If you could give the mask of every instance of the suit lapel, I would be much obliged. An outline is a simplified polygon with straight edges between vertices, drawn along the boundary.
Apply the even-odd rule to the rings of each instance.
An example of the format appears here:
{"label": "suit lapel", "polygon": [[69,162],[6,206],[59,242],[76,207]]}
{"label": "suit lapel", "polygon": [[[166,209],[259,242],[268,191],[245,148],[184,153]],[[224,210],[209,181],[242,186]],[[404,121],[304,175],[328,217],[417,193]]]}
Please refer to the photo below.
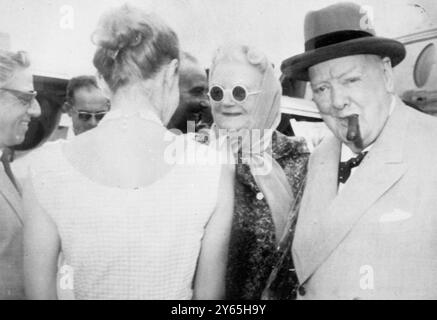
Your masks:
{"label": "suit lapel", "polygon": [[22,210],[21,199],[17,191],[12,183],[9,178],[4,171],[2,167],[0,167],[0,193],[10,205],[16,213],[17,217],[21,223],[23,223]]}
{"label": "suit lapel", "polygon": [[[400,179],[407,170],[407,166],[403,161],[403,138],[407,131],[409,117],[405,105],[398,102],[394,112],[389,119],[383,132],[365,158],[344,187],[339,195],[331,198],[331,202],[327,204],[325,200],[312,218],[313,225],[311,237],[302,240],[311,243],[303,251],[298,252],[299,258],[303,263],[302,269],[299,278],[301,282],[306,281],[339,245],[366,211],[388,190]],[[320,194],[314,193],[316,197],[324,193],[328,194],[321,199],[332,197],[332,186],[328,191],[318,190]],[[317,181],[317,175],[315,179],[316,189],[320,189],[324,180]],[[339,170],[337,161],[337,168],[335,174]],[[303,212],[306,216],[310,212]],[[302,261],[301,255],[305,257]]]}
{"label": "suit lapel", "polygon": [[318,222],[337,195],[337,185],[338,165],[340,157],[340,142],[333,136],[327,136],[320,146],[317,154],[313,154],[311,161],[312,163],[308,173],[307,182],[299,212],[293,247],[298,257],[295,262],[295,265],[299,279],[305,274],[314,259],[309,253],[313,252],[314,242],[320,231]]}

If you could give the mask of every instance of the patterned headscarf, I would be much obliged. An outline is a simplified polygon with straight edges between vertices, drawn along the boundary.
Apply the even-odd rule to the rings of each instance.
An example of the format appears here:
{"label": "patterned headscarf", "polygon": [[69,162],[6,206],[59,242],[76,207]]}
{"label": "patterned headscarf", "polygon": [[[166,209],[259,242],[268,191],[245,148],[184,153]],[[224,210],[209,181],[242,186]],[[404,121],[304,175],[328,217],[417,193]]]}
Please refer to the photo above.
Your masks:
{"label": "patterned headscarf", "polygon": [[[282,168],[272,156],[272,135],[279,124],[281,115],[280,106],[282,89],[279,81],[275,76],[272,64],[268,60],[265,55],[254,49],[243,46],[230,46],[220,48],[217,53],[211,68],[213,79],[213,71],[220,66],[221,57],[231,56],[235,56],[239,51],[246,55],[246,62],[242,61],[240,62],[255,66],[262,74],[262,79],[259,89],[260,93],[255,96],[252,117],[247,128],[243,128],[239,130],[239,134],[231,135],[233,150],[235,158],[239,159],[238,152],[242,152],[242,158],[251,159],[248,163],[251,172],[258,186],[264,195],[274,217],[278,217],[277,221],[285,222],[290,211],[293,198],[291,187],[285,174]],[[214,124],[212,129],[216,136],[220,129],[218,125]],[[242,141],[238,142],[237,137],[242,137]]]}

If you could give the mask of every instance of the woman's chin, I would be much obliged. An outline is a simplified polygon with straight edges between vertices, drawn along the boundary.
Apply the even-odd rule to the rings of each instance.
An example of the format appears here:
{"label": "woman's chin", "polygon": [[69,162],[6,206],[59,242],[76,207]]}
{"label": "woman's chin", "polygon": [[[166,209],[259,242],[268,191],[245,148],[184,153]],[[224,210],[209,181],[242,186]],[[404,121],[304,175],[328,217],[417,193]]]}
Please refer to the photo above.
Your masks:
{"label": "woman's chin", "polygon": [[244,129],[242,128],[247,128],[247,122],[239,117],[226,117],[226,119],[220,119],[223,121],[217,122],[217,124],[220,129],[237,130]]}

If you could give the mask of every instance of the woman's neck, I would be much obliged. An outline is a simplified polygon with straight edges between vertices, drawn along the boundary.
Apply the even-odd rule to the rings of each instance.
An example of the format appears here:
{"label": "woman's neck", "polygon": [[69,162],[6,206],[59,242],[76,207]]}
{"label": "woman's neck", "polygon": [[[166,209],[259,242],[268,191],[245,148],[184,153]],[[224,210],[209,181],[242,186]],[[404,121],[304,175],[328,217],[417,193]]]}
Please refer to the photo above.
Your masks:
{"label": "woman's neck", "polygon": [[152,112],[158,115],[158,111],[153,104],[151,94],[152,90],[145,85],[131,85],[120,88],[111,99],[111,111],[119,111],[125,114],[130,114],[139,112],[147,110]]}

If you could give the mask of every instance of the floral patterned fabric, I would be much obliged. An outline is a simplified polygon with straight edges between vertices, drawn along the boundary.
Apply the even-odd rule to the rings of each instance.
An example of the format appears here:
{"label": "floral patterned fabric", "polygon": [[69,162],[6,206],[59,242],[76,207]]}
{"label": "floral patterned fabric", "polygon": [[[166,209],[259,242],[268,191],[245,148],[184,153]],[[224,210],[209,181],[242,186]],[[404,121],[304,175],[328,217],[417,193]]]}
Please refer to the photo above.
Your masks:
{"label": "floral patterned fabric", "polygon": [[[268,278],[279,257],[276,250],[277,243],[272,215],[268,205],[253,177],[247,164],[236,164],[235,203],[229,251],[226,279],[226,299],[232,299],[253,300],[260,299]],[[309,156],[309,152],[304,138],[290,137],[286,136],[276,131],[273,135],[272,156],[283,169],[290,183],[294,197],[297,194],[306,174],[306,167]],[[285,261],[282,268],[279,272],[279,277],[287,277],[280,281],[291,289],[288,293],[279,298],[284,299],[294,299],[293,290],[297,283],[297,279],[293,270],[294,268],[290,251]],[[208,138],[201,135],[196,137],[197,141],[208,143]]]}

